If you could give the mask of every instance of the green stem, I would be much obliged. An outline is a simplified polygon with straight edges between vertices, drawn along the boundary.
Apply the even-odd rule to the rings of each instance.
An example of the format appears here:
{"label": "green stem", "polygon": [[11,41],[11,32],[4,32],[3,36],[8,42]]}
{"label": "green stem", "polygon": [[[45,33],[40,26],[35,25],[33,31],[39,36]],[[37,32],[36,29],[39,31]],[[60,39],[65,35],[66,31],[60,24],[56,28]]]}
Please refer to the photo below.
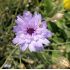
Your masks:
{"label": "green stem", "polygon": [[0,68],[1,69],[2,69],[4,65],[5,65],[7,61],[10,57],[15,51],[18,47],[17,46],[16,44],[15,49],[13,49],[13,50],[7,58],[4,63]]}
{"label": "green stem", "polygon": [[64,45],[70,44],[70,42],[65,42],[63,43],[51,44],[51,46],[55,46]]}
{"label": "green stem", "polygon": [[20,64],[21,66],[21,55],[22,55],[20,50],[20,59],[19,57]]}
{"label": "green stem", "polygon": [[[8,28],[7,34],[10,32],[11,28],[12,25],[13,27],[13,24],[15,17],[13,17],[10,25]],[[18,6],[15,12],[14,16],[16,16],[18,11],[18,8],[19,10],[21,3],[20,5],[20,1],[19,0]]]}

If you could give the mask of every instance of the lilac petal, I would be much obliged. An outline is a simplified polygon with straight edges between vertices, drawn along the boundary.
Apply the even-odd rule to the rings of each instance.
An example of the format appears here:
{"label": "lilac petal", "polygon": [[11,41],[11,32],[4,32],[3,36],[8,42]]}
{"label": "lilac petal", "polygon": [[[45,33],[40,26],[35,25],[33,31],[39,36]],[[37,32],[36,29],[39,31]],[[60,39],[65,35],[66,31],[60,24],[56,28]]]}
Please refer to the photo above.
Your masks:
{"label": "lilac petal", "polygon": [[41,47],[35,46],[36,50],[36,52],[39,52],[44,50],[44,47]]}
{"label": "lilac petal", "polygon": [[44,39],[43,41],[43,45],[44,43],[47,47],[49,45],[50,41],[48,39]]}
{"label": "lilac petal", "polygon": [[32,18],[32,14],[28,11],[24,11],[23,16],[25,19],[31,19]]}
{"label": "lilac petal", "polygon": [[17,17],[17,20],[14,21],[18,24],[21,24],[26,23],[24,21],[20,16],[19,14]]}
{"label": "lilac petal", "polygon": [[32,41],[30,45],[29,44],[29,49],[32,53],[33,50],[33,52],[42,51],[44,48],[41,42],[37,41],[39,42]]}
{"label": "lilac petal", "polygon": [[48,38],[52,36],[53,35],[52,32],[47,29],[43,32],[45,33],[41,33],[47,38]]}
{"label": "lilac petal", "polygon": [[25,39],[25,42],[29,44],[30,44],[31,40],[32,39]]}
{"label": "lilac petal", "polygon": [[38,40],[35,46],[36,50],[36,51],[40,51],[44,50],[43,44],[39,41]]}
{"label": "lilac petal", "polygon": [[41,14],[40,14],[36,12],[35,12],[33,17],[37,20],[38,20],[38,21],[42,19],[42,18]]}
{"label": "lilac petal", "polygon": [[25,40],[25,35],[23,33],[19,33],[21,34],[17,35],[20,39]]}
{"label": "lilac petal", "polygon": [[41,35],[42,31],[42,28],[38,28],[35,33],[36,33]]}
{"label": "lilac petal", "polygon": [[35,35],[34,37],[33,35],[33,40],[37,41],[38,40],[44,37],[40,35]]}
{"label": "lilac petal", "polygon": [[17,25],[21,26],[22,29],[27,29],[25,28],[29,27],[29,22],[30,20],[28,19],[24,19],[22,16],[18,15],[17,18],[18,19],[14,21],[18,24]]}
{"label": "lilac petal", "polygon": [[38,28],[36,31],[37,34],[41,35],[46,32],[46,28]]}
{"label": "lilac petal", "polygon": [[21,34],[23,34],[24,38],[26,36],[27,32],[26,31],[22,32],[24,31],[19,31],[15,33],[17,37],[18,36]]}
{"label": "lilac petal", "polygon": [[39,26],[38,22],[39,24],[39,20],[41,23],[41,15],[36,13],[35,13],[32,19],[28,21],[30,22],[29,23],[30,27],[31,27],[35,29],[37,29]]}
{"label": "lilac petal", "polygon": [[11,41],[15,44],[21,44],[25,42],[23,39],[17,37],[15,38]]}
{"label": "lilac petal", "polygon": [[21,31],[22,30],[21,27],[17,26],[14,26],[13,29],[14,32]]}
{"label": "lilac petal", "polygon": [[27,33],[27,27],[29,27],[25,24],[21,25],[17,25],[13,27],[13,31],[17,33],[19,32],[23,32],[24,34]]}
{"label": "lilac petal", "polygon": [[27,49],[28,45],[29,44],[24,43],[26,44],[21,44],[20,47],[21,50],[24,51]]}
{"label": "lilac petal", "polygon": [[32,39],[32,36],[28,34],[26,35],[26,39]]}
{"label": "lilac petal", "polygon": [[35,13],[34,17],[33,17],[35,21],[35,25],[38,26],[39,26],[40,23],[41,25],[41,20],[42,18],[40,14]]}
{"label": "lilac petal", "polygon": [[34,16],[33,17],[30,21],[29,19],[29,27],[31,27],[35,29],[37,29],[39,27],[38,24],[38,23],[40,19],[39,18],[37,19],[36,15]]}
{"label": "lilac petal", "polygon": [[47,47],[49,45],[50,41],[46,39],[39,39],[39,40],[41,43],[46,45]]}
{"label": "lilac petal", "polygon": [[36,44],[36,46],[41,47],[43,47],[42,43],[39,41],[37,41]]}
{"label": "lilac petal", "polygon": [[28,26],[29,28],[29,26],[28,22],[24,20],[25,21],[17,20],[19,19],[15,20],[15,21],[19,27],[23,28],[21,29],[26,29]]}
{"label": "lilac petal", "polygon": [[36,51],[35,46],[36,42],[34,41],[32,41],[30,45],[29,43],[29,49],[32,53],[33,50],[35,52]]}
{"label": "lilac petal", "polygon": [[[21,24],[23,24],[27,23],[28,25],[29,19],[22,17],[24,16],[18,15],[19,16],[16,18],[21,18],[22,19],[24,23]],[[19,20],[19,24],[17,19],[16,23],[18,23],[19,25],[20,21]]]}
{"label": "lilac petal", "polygon": [[46,21],[42,21],[42,23],[41,27],[43,28],[47,28],[47,26]]}
{"label": "lilac petal", "polygon": [[52,32],[45,28],[38,28],[36,32],[38,34],[42,35],[46,38],[48,38],[52,36]]}

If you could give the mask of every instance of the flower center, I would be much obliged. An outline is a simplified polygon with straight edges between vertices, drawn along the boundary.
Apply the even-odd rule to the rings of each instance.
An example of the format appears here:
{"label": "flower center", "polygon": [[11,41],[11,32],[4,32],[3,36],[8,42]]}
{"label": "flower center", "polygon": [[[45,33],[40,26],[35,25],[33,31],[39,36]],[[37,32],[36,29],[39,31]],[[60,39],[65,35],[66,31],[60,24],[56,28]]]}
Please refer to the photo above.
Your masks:
{"label": "flower center", "polygon": [[31,36],[33,32],[34,33],[35,30],[32,28],[27,28],[27,34],[28,32]]}

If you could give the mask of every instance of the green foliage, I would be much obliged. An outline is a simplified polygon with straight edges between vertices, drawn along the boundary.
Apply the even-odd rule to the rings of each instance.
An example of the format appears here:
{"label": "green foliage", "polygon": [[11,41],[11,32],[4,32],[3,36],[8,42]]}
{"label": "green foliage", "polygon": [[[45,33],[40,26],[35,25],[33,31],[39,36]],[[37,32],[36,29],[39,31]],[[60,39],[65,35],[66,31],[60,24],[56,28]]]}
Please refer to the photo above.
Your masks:
{"label": "green foliage", "polygon": [[[18,68],[21,69],[25,68],[29,69],[33,68],[35,69],[37,68],[42,69],[47,68],[45,69],[54,68],[53,66],[55,63],[56,68],[62,68],[57,64],[58,59],[56,58],[62,57],[67,58],[70,63],[70,11],[64,9],[62,3],[62,1],[60,0],[0,0],[0,67],[3,68],[16,68],[14,69]],[[32,12],[36,11],[42,14],[42,15],[45,19],[47,22],[48,27],[53,33],[53,37],[49,39],[51,42],[50,46],[46,47],[44,51],[38,53],[30,52],[28,50],[24,52],[21,52],[18,47],[20,47],[16,45],[16,48],[14,44],[13,46],[12,39],[14,38],[14,34],[12,30],[13,26],[15,25],[15,21],[17,14],[21,13],[22,14],[24,10],[28,10]],[[58,19],[57,20],[57,15],[53,20],[53,15],[54,17],[56,13],[60,13],[59,12],[63,14],[64,14],[62,18]],[[65,68],[70,68],[70,66],[66,66]],[[53,21],[56,20],[56,22]]]}

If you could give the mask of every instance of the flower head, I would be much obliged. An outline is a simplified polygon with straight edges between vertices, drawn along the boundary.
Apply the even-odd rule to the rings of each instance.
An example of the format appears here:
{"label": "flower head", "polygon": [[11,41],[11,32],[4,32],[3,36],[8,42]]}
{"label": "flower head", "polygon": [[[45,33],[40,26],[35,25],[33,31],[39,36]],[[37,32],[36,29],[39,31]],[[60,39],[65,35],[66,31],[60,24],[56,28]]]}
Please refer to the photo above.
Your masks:
{"label": "flower head", "polygon": [[70,0],[63,0],[64,8],[68,10],[70,9]]}
{"label": "flower head", "polygon": [[50,30],[47,29],[46,21],[42,21],[42,17],[41,14],[35,12],[33,16],[29,11],[25,11],[22,16],[20,15],[18,15],[16,21],[15,19],[16,25],[15,27],[14,25],[13,31],[15,32],[16,36],[13,40],[14,45],[15,44],[18,44],[21,50],[24,51],[28,48],[31,52],[34,51],[35,52],[36,51],[40,51],[44,49],[43,43],[45,45],[49,45],[50,41],[47,39],[52,36],[52,32],[51,34]]}

